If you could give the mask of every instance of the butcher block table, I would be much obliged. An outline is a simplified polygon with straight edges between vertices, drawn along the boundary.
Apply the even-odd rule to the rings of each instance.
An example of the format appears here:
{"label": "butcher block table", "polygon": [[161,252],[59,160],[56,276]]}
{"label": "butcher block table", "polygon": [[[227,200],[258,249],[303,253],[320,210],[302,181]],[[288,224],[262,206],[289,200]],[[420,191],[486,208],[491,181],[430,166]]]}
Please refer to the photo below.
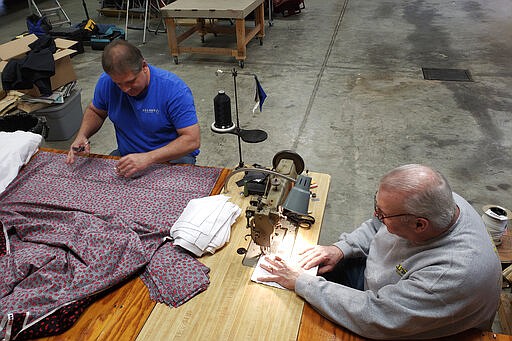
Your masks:
{"label": "butcher block table", "polygon": [[[246,57],[246,46],[256,35],[259,39],[261,45],[264,34],[264,0],[177,0],[161,8],[161,14],[166,23],[169,48],[176,64],[181,53],[196,53],[234,56],[242,68]],[[200,34],[202,43],[207,33],[236,34],[236,49],[228,48],[201,46],[182,46],[182,42],[196,32]],[[177,27],[180,23],[178,19],[195,19],[196,23],[182,34],[177,35]],[[246,29],[246,17],[254,11],[254,27]],[[235,26],[229,25],[219,25],[218,19],[235,20]]]}

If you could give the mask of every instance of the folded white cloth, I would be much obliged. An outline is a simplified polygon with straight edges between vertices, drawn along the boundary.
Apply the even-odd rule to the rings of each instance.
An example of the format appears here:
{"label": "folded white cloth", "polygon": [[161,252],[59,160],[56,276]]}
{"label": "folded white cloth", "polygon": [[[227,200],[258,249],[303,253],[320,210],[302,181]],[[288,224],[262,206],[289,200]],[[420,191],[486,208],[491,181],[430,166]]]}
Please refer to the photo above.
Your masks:
{"label": "folded white cloth", "polygon": [[229,240],[231,226],[240,214],[241,210],[238,206],[228,201],[229,197],[222,195],[217,195],[191,200],[170,230],[170,236],[174,240],[174,244],[182,247],[193,253],[197,256],[201,256],[206,252],[213,254],[218,249],[222,247]]}
{"label": "folded white cloth", "polygon": [[1,194],[17,175],[21,167],[28,162],[38,149],[43,139],[41,135],[29,132],[21,131],[14,132],[0,132],[0,192]]}

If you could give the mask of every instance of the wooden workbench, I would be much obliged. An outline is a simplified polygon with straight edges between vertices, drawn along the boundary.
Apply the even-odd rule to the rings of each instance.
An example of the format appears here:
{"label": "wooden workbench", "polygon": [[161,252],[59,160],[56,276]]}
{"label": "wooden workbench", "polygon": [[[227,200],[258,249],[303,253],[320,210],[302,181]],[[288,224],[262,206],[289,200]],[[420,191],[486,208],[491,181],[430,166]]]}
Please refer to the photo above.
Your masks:
{"label": "wooden workbench", "polygon": [[[111,291],[87,308],[74,326],[65,333],[44,340],[53,340],[197,340],[201,339],[218,340],[236,340],[240,339],[253,340],[265,339],[276,340],[296,340],[299,331],[304,301],[293,292],[251,282],[250,278],[253,272],[253,268],[242,265],[243,256],[237,253],[238,248],[247,248],[250,239],[244,214],[249,199],[240,194],[241,190],[235,183],[241,173],[234,176],[229,182],[227,194],[231,196],[231,201],[242,207],[242,214],[233,226],[230,241],[225,247],[214,254],[201,257],[200,261],[210,267],[210,285],[207,290],[199,294],[178,308],[172,308],[150,300],[148,290],[138,277]],[[296,241],[295,252],[307,244],[317,244],[331,178],[327,174],[309,173],[318,186],[314,191],[317,197],[311,200],[309,208],[316,221],[310,229],[300,229]],[[218,193],[222,184],[221,180],[212,193]]]}
{"label": "wooden workbench", "polygon": [[[249,280],[254,269],[241,265],[243,256],[236,252],[239,247],[247,247],[248,242],[245,218],[242,213],[233,227],[230,242],[214,255],[204,256],[198,259],[211,268],[210,277],[211,283],[207,290],[196,296],[178,308],[171,308],[163,304],[157,304],[149,298],[149,292],[141,280],[137,277],[110,291],[86,309],[75,325],[65,333],[42,339],[47,341],[60,340],[240,340],[297,340],[301,341],[340,340],[362,341],[367,340],[325,319],[293,292],[254,283]],[[316,244],[319,235],[330,182],[330,175],[318,173],[310,173],[314,181],[318,183],[318,188],[313,191],[318,195],[310,203],[311,214],[316,218],[316,222],[309,230],[301,229],[297,241],[296,250],[306,244]],[[512,341],[512,336],[488,333],[472,330],[444,340],[491,340]],[[236,176],[229,181],[228,195],[232,196],[231,201],[239,205],[244,211],[247,206],[248,199],[239,194],[241,190],[235,186]],[[224,172],[211,194],[219,193],[227,173]]]}
{"label": "wooden workbench", "polygon": [[[168,44],[175,63],[177,64],[180,53],[198,53],[234,56],[242,68],[246,57],[246,45],[257,35],[261,45],[264,34],[264,7],[263,0],[177,0],[159,9],[165,21],[167,29]],[[204,42],[204,36],[208,33],[236,33],[236,49],[203,46],[199,47],[193,47],[180,45],[183,41],[196,32],[200,33],[201,41]],[[196,24],[183,33],[177,36],[176,27],[177,26],[176,19],[196,19]],[[246,17],[254,10],[254,27],[246,31]],[[235,27],[215,24],[215,19],[228,19],[235,21]],[[208,22],[207,19],[214,19]]]}

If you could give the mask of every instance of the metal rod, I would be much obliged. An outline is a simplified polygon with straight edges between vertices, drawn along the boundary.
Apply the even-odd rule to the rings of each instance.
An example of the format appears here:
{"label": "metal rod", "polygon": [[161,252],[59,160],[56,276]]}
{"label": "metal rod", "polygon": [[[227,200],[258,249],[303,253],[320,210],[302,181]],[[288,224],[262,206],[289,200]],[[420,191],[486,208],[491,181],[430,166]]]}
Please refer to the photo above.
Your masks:
{"label": "metal rod", "polygon": [[126,6],[126,10],[125,27],[125,40],[128,41],[128,28],[129,16],[129,12],[130,0],[127,0]]}
{"label": "metal rod", "polygon": [[[237,75],[248,76],[253,76],[251,77],[257,76],[253,73],[246,72],[240,71],[235,71],[237,70],[233,68],[232,72],[231,70],[232,75],[234,71]],[[220,69],[219,69],[215,71],[216,76],[217,76],[221,75],[225,73],[227,73],[228,72]]]}
{"label": "metal rod", "polygon": [[[239,114],[238,108],[237,91],[237,84],[236,82],[237,72],[235,68],[234,67],[232,71],[234,86],[235,106],[237,131],[241,130],[240,129]],[[241,168],[245,166],[244,165],[242,158],[241,139],[240,134],[237,134],[238,143],[239,155],[239,164],[237,168]]]}
{"label": "metal rod", "polygon": [[150,6],[149,5],[151,0],[145,0],[145,5],[144,18],[143,37],[143,44],[147,43],[146,42],[146,30],[148,26],[148,20],[147,16],[149,11],[149,16],[151,12],[150,10]]}

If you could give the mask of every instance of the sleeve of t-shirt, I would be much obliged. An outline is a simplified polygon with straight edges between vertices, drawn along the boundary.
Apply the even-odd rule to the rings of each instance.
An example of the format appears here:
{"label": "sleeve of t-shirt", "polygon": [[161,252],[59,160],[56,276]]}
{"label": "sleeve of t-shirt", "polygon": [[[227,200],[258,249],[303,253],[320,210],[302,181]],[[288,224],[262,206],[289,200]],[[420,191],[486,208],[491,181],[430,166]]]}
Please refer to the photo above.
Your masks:
{"label": "sleeve of t-shirt", "polygon": [[183,86],[177,93],[175,97],[169,102],[168,107],[168,113],[176,129],[180,129],[188,127],[198,123],[196,111],[193,96],[191,91],[187,86]]}
{"label": "sleeve of t-shirt", "polygon": [[107,85],[109,80],[109,76],[105,73],[102,73],[99,78],[96,84],[94,92],[94,96],[92,100],[92,104],[97,108],[101,110],[108,111],[108,101],[106,100],[107,96],[107,89],[108,89]]}

